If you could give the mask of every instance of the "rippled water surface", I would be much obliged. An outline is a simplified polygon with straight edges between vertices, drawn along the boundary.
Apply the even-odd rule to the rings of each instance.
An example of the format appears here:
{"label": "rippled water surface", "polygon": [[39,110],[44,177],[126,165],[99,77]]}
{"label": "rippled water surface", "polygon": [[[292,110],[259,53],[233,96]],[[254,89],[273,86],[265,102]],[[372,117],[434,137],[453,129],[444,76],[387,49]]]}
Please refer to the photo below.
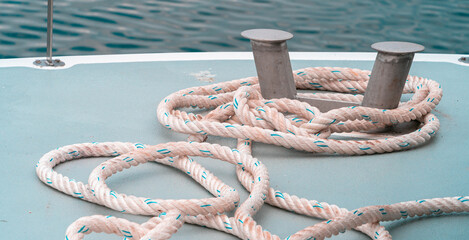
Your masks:
{"label": "rippled water surface", "polygon": [[[469,0],[340,0],[336,1],[318,0],[145,0],[138,1],[110,0],[56,0],[54,15],[54,55],[77,55],[133,53],[220,51],[250,51],[250,43],[240,36],[241,31],[252,28],[275,28],[291,32],[296,36],[288,42],[290,51],[371,51],[369,45],[378,41],[393,40],[417,42],[426,46],[426,52],[449,53],[469,53]],[[47,0],[0,0],[0,58],[40,56],[45,54]]]}

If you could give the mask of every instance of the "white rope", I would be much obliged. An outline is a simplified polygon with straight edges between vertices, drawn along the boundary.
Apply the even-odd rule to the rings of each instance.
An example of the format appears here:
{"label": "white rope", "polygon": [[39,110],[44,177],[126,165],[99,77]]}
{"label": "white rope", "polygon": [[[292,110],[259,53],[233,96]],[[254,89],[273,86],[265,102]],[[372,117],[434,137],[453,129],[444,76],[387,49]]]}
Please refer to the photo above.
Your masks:
{"label": "white rope", "polygon": [[[80,239],[92,232],[104,232],[123,236],[127,239],[169,239],[185,222],[209,227],[245,239],[281,239],[257,224],[253,217],[265,203],[296,213],[326,220],[306,228],[286,238],[291,240],[304,239],[324,239],[354,228],[374,239],[391,239],[391,235],[378,222],[417,216],[469,211],[469,197],[458,197],[427,199],[379,206],[369,206],[351,211],[326,203],[302,198],[270,188],[268,172],[265,166],[251,155],[252,141],[262,142],[310,152],[352,155],[382,153],[409,149],[427,141],[439,130],[439,121],[431,112],[442,98],[441,86],[434,81],[409,75],[403,93],[414,93],[411,100],[401,103],[397,109],[387,110],[356,106],[337,109],[322,113],[315,107],[300,101],[288,99],[262,99],[257,81],[254,77],[178,91],[165,98],[158,107],[157,115],[160,122],[169,129],[190,135],[190,142],[171,142],[152,146],[118,142],[77,144],[59,148],[44,155],[39,161],[36,169],[38,177],[49,186],[74,197],[105,206],[120,212],[153,216],[145,224],[138,224],[110,216],[91,216],[78,219],[67,228],[66,239]],[[104,181],[113,174],[149,161],[153,161],[174,167],[186,173],[210,192],[214,198],[180,200],[153,199],[117,193],[109,188]],[[365,91],[370,72],[357,69],[327,67],[302,69],[294,72],[296,87],[300,89],[312,89],[337,92],[341,94],[323,93],[314,94],[318,98],[353,101],[359,103],[363,95],[356,95]],[[251,194],[242,204],[236,190],[228,186],[189,157],[198,156],[218,159],[236,165],[239,180]],[[87,183],[78,182],[53,171],[55,166],[68,160],[99,156],[113,158],[102,163],[93,170]],[[368,131],[414,120],[422,122],[417,130],[403,135],[385,136],[375,134],[361,133],[368,140],[344,140],[330,139],[331,135]],[[203,142],[208,135],[238,138],[237,149]],[[180,109],[191,107],[211,110],[206,115],[192,114]],[[225,213],[236,209],[234,217],[228,217]]]}

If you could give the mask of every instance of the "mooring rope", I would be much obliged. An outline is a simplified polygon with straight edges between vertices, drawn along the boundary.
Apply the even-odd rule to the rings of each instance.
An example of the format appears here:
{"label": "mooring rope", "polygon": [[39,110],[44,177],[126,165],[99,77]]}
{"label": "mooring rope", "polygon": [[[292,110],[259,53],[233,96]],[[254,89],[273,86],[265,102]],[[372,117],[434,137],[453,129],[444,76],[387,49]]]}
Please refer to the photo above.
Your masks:
{"label": "mooring rope", "polygon": [[[39,161],[36,167],[38,177],[49,186],[74,197],[105,206],[120,212],[152,216],[146,223],[138,224],[121,218],[97,215],[80,218],[68,227],[65,238],[69,240],[81,239],[90,232],[104,232],[123,236],[127,239],[169,239],[184,223],[197,224],[228,233],[243,239],[281,239],[276,235],[264,230],[253,218],[265,203],[299,214],[326,220],[306,228],[286,238],[291,240],[306,239],[324,239],[353,228],[363,232],[373,239],[391,239],[391,235],[378,222],[417,216],[469,211],[469,196],[427,199],[384,205],[363,207],[352,211],[322,202],[302,198],[270,188],[267,167],[251,155],[252,142],[261,142],[309,152],[352,155],[382,153],[409,149],[427,141],[439,130],[439,121],[431,112],[442,98],[442,87],[435,81],[409,75],[403,93],[413,93],[412,98],[395,109],[385,110],[359,106],[371,72],[357,69],[324,67],[302,69],[294,72],[296,88],[320,90],[337,93],[314,93],[315,98],[358,102],[356,106],[337,109],[322,113],[317,108],[306,103],[290,99],[263,99],[260,94],[258,80],[254,77],[181,90],[166,97],[159,105],[157,113],[159,121],[169,129],[190,135],[189,142],[174,142],[155,145],[116,142],[76,144],[62,147],[45,154]],[[212,194],[214,198],[173,200],[144,198],[115,192],[106,185],[106,179],[118,172],[149,161],[161,163],[181,170],[200,184]],[[251,194],[242,204],[237,190],[227,185],[191,158],[191,156],[207,157],[235,164],[238,178],[242,184]],[[71,179],[56,172],[53,168],[62,162],[89,157],[114,157],[96,167],[90,175],[87,184]],[[340,135],[346,133],[367,132],[410,121],[417,121],[421,123],[417,130],[405,134],[388,136],[366,133],[359,136],[368,136],[367,140],[340,140]],[[236,149],[204,142],[209,135],[236,138],[238,142]],[[181,109],[189,107],[204,109],[210,111],[204,115],[187,112]],[[225,214],[235,209],[234,217],[230,217]],[[313,94],[301,94],[307,97]],[[339,137],[330,138],[331,134]]]}

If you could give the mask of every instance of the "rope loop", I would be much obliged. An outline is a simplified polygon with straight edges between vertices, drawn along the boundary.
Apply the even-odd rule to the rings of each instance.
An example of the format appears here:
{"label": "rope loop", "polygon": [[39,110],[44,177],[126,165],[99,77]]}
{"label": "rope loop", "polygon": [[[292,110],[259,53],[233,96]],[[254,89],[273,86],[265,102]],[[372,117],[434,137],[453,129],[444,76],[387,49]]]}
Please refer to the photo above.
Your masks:
{"label": "rope loop", "polygon": [[[441,100],[443,90],[437,82],[422,77],[408,76],[403,93],[413,94],[409,101],[400,103],[398,108],[389,110],[364,107],[360,106],[371,72],[366,70],[332,67],[303,68],[293,72],[297,89],[318,90],[313,93],[299,93],[299,96],[356,102],[356,106],[340,108],[321,113],[316,107],[294,99],[262,99],[257,78],[253,77],[199,87],[188,88],[169,95],[158,105],[157,114],[160,124],[173,131],[189,134],[189,142],[172,142],[151,146],[138,143],[124,143],[118,142],[74,144],[56,149],[44,155],[35,167],[39,179],[49,186],[74,197],[105,206],[120,212],[152,216],[147,222],[140,224],[109,216],[92,216],[80,218],[70,225],[66,233],[66,239],[77,240],[92,232],[104,232],[135,239],[168,239],[185,223],[203,225],[245,239],[280,239],[280,237],[265,230],[255,221],[254,216],[265,203],[296,213],[326,220],[304,229],[286,238],[290,240],[327,238],[353,228],[364,233],[373,239],[390,240],[392,235],[379,223],[408,217],[457,212],[469,212],[469,196],[428,199],[386,205],[365,207],[350,211],[328,203],[303,198],[270,188],[267,168],[252,155],[252,142],[261,142],[314,153],[353,155],[371,154],[407,150],[425,143],[439,131],[439,120],[431,112]],[[117,172],[148,162],[155,162],[177,168],[191,177],[213,195],[213,198],[176,200],[139,197],[115,192],[106,185],[105,180]],[[238,179],[250,195],[241,204],[239,194],[191,158],[191,156],[206,157],[221,160],[235,165]],[[76,181],[53,171],[55,166],[65,161],[89,157],[111,157],[91,171],[87,184]],[[371,134],[370,131],[410,121],[421,122],[416,130],[403,134]],[[236,149],[205,142],[209,135],[233,138],[238,140]],[[182,111],[189,107],[206,110],[206,115]],[[229,217],[226,213],[235,209],[234,217]],[[353,140],[348,139],[351,133]]]}

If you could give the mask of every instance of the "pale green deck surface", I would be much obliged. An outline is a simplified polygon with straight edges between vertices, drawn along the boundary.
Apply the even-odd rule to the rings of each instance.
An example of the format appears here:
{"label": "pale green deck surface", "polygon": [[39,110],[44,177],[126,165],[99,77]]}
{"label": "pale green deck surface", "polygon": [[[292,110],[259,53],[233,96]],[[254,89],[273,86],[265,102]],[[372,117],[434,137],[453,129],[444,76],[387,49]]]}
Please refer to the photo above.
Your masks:
{"label": "pale green deck surface", "polygon": [[[36,177],[35,164],[43,154],[60,146],[84,142],[124,141],[151,144],[184,140],[187,136],[165,129],[156,119],[156,105],[167,95],[183,88],[206,84],[195,79],[190,73],[209,70],[216,75],[216,83],[255,75],[254,63],[250,61],[194,61],[189,62],[162,62],[79,65],[61,71],[49,71],[26,68],[0,68],[0,233],[1,239],[63,239],[67,226],[79,217],[97,214],[117,216],[140,222],[146,221],[147,217],[127,215],[62,194],[42,183]],[[431,63],[415,62],[410,73],[431,78],[443,84],[444,97],[436,112],[441,122],[441,130],[430,143],[413,150],[380,155],[345,157],[326,157],[258,143],[254,143],[254,156],[266,164],[269,169],[272,187],[298,196],[327,202],[351,209],[366,206],[437,197],[469,195],[469,132],[468,123],[469,93],[469,67],[446,63]],[[108,181],[111,188],[118,192],[156,198],[194,198],[209,197],[208,193],[184,174],[168,167],[150,163],[117,174]],[[461,214],[456,216],[402,220],[386,224],[395,239],[466,239],[469,234],[469,215]],[[267,206],[254,217],[265,228],[283,237],[319,221]],[[85,182],[90,171],[104,159],[86,159],[63,164],[56,168],[60,173]],[[247,195],[236,179],[234,167],[211,159],[200,159],[203,165],[228,184],[240,190],[243,200]],[[186,224],[172,239],[235,239],[216,231]],[[373,61],[292,61],[294,69],[312,66],[338,66],[371,69]],[[350,231],[332,239],[368,239],[360,233]],[[210,137],[208,141],[235,147],[235,140]],[[94,234],[85,239],[122,239],[114,235]]]}

